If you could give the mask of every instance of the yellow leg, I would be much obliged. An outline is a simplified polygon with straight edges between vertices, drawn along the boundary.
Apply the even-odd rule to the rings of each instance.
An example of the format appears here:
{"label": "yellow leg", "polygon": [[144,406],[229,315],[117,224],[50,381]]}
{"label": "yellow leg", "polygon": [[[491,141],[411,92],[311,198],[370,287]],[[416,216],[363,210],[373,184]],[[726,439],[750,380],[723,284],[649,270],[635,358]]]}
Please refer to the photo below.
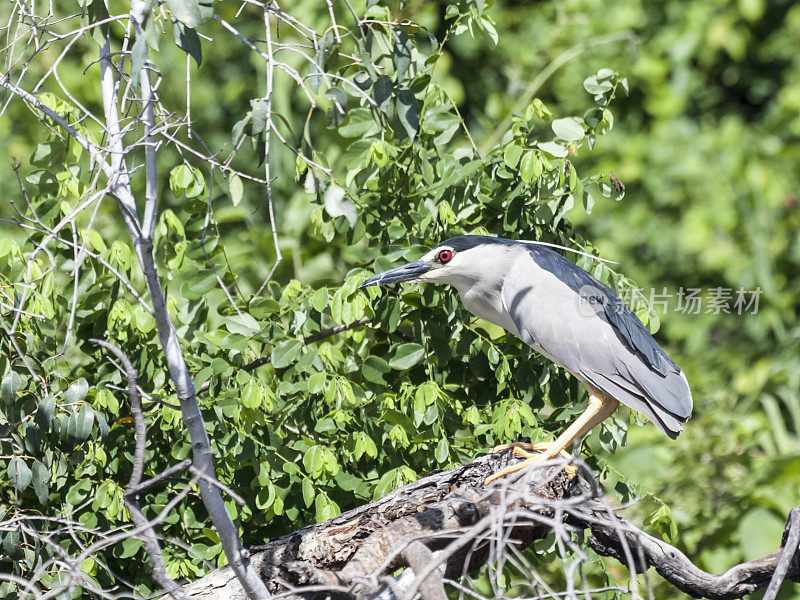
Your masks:
{"label": "yellow leg", "polygon": [[[560,455],[564,456],[566,448],[572,444],[574,440],[583,436],[608,417],[618,408],[619,402],[613,399],[592,395],[587,408],[552,444],[548,444],[544,452],[530,456],[524,461],[507,467],[488,477],[485,482],[485,486],[501,477],[525,468],[545,461]],[[519,445],[511,445],[515,450],[515,454],[527,455]],[[495,451],[506,449],[503,447],[496,447]]]}

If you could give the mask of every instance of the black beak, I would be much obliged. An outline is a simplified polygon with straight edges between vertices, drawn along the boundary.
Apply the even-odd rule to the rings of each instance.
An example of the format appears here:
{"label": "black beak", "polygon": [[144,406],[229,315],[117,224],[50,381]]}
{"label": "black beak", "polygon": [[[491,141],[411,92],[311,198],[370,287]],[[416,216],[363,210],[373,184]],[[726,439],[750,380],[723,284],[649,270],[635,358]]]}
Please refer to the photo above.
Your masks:
{"label": "black beak", "polygon": [[364,287],[382,285],[408,281],[415,279],[431,269],[431,265],[425,262],[419,260],[399,267],[388,270],[373,276],[360,285],[359,289]]}

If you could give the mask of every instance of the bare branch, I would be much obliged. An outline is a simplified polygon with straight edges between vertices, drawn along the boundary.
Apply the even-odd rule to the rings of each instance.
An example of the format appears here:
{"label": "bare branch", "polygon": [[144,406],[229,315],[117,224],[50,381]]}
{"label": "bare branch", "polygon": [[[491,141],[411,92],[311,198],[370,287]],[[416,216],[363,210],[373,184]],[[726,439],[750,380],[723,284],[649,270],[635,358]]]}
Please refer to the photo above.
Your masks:
{"label": "bare branch", "polygon": [[143,543],[150,558],[153,578],[161,587],[179,600],[188,600],[189,597],[176,582],[167,575],[166,567],[161,549],[152,526],[140,509],[138,497],[144,465],[144,458],[146,442],[146,428],[137,383],[138,373],[126,355],[116,345],[98,339],[89,340],[113,353],[122,364],[128,381],[128,393],[135,425],[136,437],[133,467],[125,498],[132,519],[137,527],[141,532],[138,536]]}

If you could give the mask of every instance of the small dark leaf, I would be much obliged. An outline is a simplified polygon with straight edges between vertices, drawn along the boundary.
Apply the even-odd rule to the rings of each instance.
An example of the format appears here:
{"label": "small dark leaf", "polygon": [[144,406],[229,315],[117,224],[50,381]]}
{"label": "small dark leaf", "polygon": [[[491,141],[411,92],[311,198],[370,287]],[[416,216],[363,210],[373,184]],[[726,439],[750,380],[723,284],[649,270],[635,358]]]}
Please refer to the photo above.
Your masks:
{"label": "small dark leaf", "polygon": [[7,468],[7,472],[8,478],[17,490],[17,491],[21,492],[25,490],[31,482],[32,474],[30,469],[22,458],[18,457],[15,457],[11,459]]}
{"label": "small dark leaf", "polygon": [[200,39],[195,30],[190,27],[186,26],[179,22],[174,22],[174,38],[176,45],[193,58],[199,67],[202,61],[202,52]]}
{"label": "small dark leaf", "polygon": [[362,375],[366,380],[376,384],[383,385],[387,383],[384,376],[391,371],[391,367],[386,361],[379,357],[374,355],[368,357],[365,361],[362,367]]}
{"label": "small dark leaf", "polygon": [[101,437],[104,441],[108,435],[109,431],[109,426],[107,421],[103,414],[99,412],[94,412],[97,419]]}
{"label": "small dark leaf", "polygon": [[33,461],[32,476],[32,481],[35,492],[39,501],[42,505],[46,504],[49,494],[49,490],[50,472],[44,464],[38,460]]}
{"label": "small dark leaf", "polygon": [[367,90],[372,86],[373,80],[369,73],[365,71],[360,71],[353,76],[353,81],[356,86],[363,91]]}
{"label": "small dark leaf", "polygon": [[23,557],[24,553],[21,542],[20,529],[13,529],[4,534],[2,547],[7,557],[13,560],[19,559]]}
{"label": "small dark leaf", "polygon": [[383,75],[376,81],[373,92],[373,97],[380,109],[385,113],[389,105],[388,101],[391,97],[393,89],[393,84],[390,78],[385,75]]}
{"label": "small dark leaf", "polygon": [[398,107],[397,108],[399,117],[401,122],[412,141],[419,130],[419,115],[417,107],[417,99],[409,89],[401,88],[397,90]]}
{"label": "small dark leaf", "polygon": [[14,397],[21,386],[21,378],[16,372],[11,371],[2,379],[2,383],[0,386],[2,393],[2,397],[5,402],[9,404],[13,403]]}
{"label": "small dark leaf", "polygon": [[26,450],[32,454],[39,454],[41,448],[42,434],[40,427],[36,423],[31,423],[25,428],[24,442]]}
{"label": "small dark leaf", "polygon": [[65,394],[65,400],[69,403],[75,403],[83,401],[88,391],[88,383],[83,377],[70,385]]}
{"label": "small dark leaf", "polygon": [[94,412],[91,407],[84,403],[78,410],[74,410],[68,419],[66,425],[69,437],[73,440],[80,442],[85,440],[89,437],[94,421]]}
{"label": "small dark leaf", "polygon": [[54,396],[48,394],[48,396],[39,401],[35,419],[37,423],[44,432],[50,431],[52,425],[56,401]]}

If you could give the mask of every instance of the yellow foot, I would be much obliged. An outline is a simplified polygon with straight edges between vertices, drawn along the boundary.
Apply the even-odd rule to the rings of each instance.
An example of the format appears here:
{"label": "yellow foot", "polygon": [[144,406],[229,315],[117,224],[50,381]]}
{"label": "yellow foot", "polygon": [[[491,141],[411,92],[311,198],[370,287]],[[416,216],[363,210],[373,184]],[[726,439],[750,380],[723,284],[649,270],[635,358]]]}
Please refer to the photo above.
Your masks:
{"label": "yellow foot", "polygon": [[[539,464],[555,457],[549,451],[551,444],[547,442],[535,443],[518,442],[495,447],[491,453],[495,453],[512,448],[513,454],[524,457],[526,460],[506,467],[490,476],[485,480],[484,485],[488,485],[493,481],[501,477],[534,465]],[[571,480],[577,474],[577,467],[574,465],[568,465],[563,468]],[[567,459],[573,458],[566,451],[562,450],[555,455]]]}
{"label": "yellow foot", "polygon": [[510,449],[533,452],[540,453],[545,451],[550,448],[551,442],[545,442],[534,443],[524,442],[515,442],[513,443],[505,444],[497,446],[492,449],[491,453],[496,453]]}

